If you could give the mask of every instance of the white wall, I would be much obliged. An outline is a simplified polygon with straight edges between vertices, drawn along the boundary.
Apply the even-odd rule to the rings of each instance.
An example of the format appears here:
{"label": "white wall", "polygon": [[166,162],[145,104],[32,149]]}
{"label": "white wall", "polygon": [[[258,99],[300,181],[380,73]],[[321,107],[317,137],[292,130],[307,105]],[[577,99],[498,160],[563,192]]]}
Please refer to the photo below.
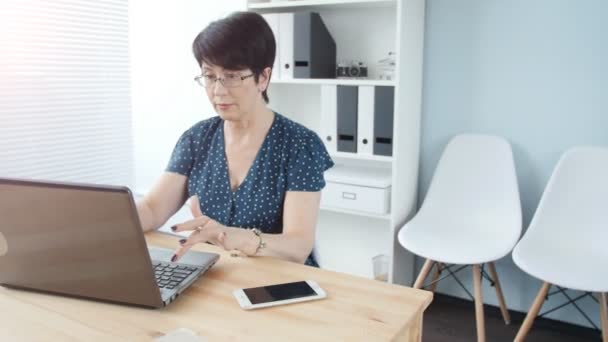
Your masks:
{"label": "white wall", "polygon": [[226,0],[221,2],[185,0],[175,2],[131,0],[129,9],[132,88],[131,92],[133,121],[135,182],[134,191],[138,193],[145,193],[165,168],[175,143],[183,131],[202,119],[215,115],[202,88],[195,84],[192,78],[201,72],[193,56],[191,48],[193,39],[207,24],[234,11],[246,9],[246,0]]}

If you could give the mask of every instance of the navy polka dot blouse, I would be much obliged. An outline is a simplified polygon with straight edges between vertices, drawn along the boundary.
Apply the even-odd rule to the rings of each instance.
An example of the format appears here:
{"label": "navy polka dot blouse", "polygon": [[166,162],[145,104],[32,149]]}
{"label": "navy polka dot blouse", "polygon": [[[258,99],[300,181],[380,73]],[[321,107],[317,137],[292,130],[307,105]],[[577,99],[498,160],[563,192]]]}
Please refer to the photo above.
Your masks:
{"label": "navy polka dot blouse", "polygon": [[[231,190],[225,153],[223,120],[218,116],[197,123],[180,137],[175,147],[166,171],[178,173],[188,177],[188,197],[198,194],[202,213],[226,226],[246,228],[259,228],[262,232],[277,234],[283,231],[283,203],[287,191],[320,191],[326,184],[322,173],[334,165],[321,140],[313,131],[275,112],[273,122],[252,165],[243,181],[235,191]],[[305,264],[317,266],[311,255]]]}

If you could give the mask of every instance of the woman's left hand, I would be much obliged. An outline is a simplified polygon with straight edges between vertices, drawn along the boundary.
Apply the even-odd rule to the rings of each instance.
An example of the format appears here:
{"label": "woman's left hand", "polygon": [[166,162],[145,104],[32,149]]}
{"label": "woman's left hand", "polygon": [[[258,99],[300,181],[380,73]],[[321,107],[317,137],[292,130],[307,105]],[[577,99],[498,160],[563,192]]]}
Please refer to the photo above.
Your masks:
{"label": "woman's left hand", "polygon": [[192,231],[189,237],[184,239],[180,240],[181,247],[177,249],[171,261],[174,262],[180,258],[195,244],[203,242],[208,242],[221,247],[227,250],[233,250],[235,246],[227,246],[226,243],[227,227],[210,218],[202,213],[200,209],[199,201],[197,196],[190,197],[190,208],[194,219],[174,226],[171,229],[176,232]]}

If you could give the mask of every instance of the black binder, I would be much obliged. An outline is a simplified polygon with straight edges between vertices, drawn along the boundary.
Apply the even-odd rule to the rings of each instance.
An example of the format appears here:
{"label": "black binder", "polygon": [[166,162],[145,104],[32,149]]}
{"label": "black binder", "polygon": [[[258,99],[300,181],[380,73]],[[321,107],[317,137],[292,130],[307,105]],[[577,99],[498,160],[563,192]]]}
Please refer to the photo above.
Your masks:
{"label": "black binder", "polygon": [[358,86],[337,86],[337,132],[338,136],[337,145],[337,150],[341,152],[357,152],[357,133],[358,111]]}
{"label": "black binder", "polygon": [[373,151],[374,155],[392,156],[393,138],[394,103],[394,87],[390,86],[375,86],[374,111],[374,140]]}
{"label": "black binder", "polygon": [[293,14],[294,35],[293,50],[294,63],[293,78],[335,78],[336,66],[336,44],[319,14],[312,12],[301,12]]}

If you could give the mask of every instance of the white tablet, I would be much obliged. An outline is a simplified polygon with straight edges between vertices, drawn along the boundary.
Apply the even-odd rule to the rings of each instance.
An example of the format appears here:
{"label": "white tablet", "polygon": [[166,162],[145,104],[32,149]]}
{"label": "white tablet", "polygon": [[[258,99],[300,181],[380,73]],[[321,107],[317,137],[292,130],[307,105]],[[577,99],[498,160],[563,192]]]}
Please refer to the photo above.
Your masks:
{"label": "white tablet", "polygon": [[315,300],[325,298],[327,293],[313,280],[302,281],[264,286],[260,287],[240,289],[234,291],[233,293],[239,304],[242,308],[247,310],[279,305]]}

